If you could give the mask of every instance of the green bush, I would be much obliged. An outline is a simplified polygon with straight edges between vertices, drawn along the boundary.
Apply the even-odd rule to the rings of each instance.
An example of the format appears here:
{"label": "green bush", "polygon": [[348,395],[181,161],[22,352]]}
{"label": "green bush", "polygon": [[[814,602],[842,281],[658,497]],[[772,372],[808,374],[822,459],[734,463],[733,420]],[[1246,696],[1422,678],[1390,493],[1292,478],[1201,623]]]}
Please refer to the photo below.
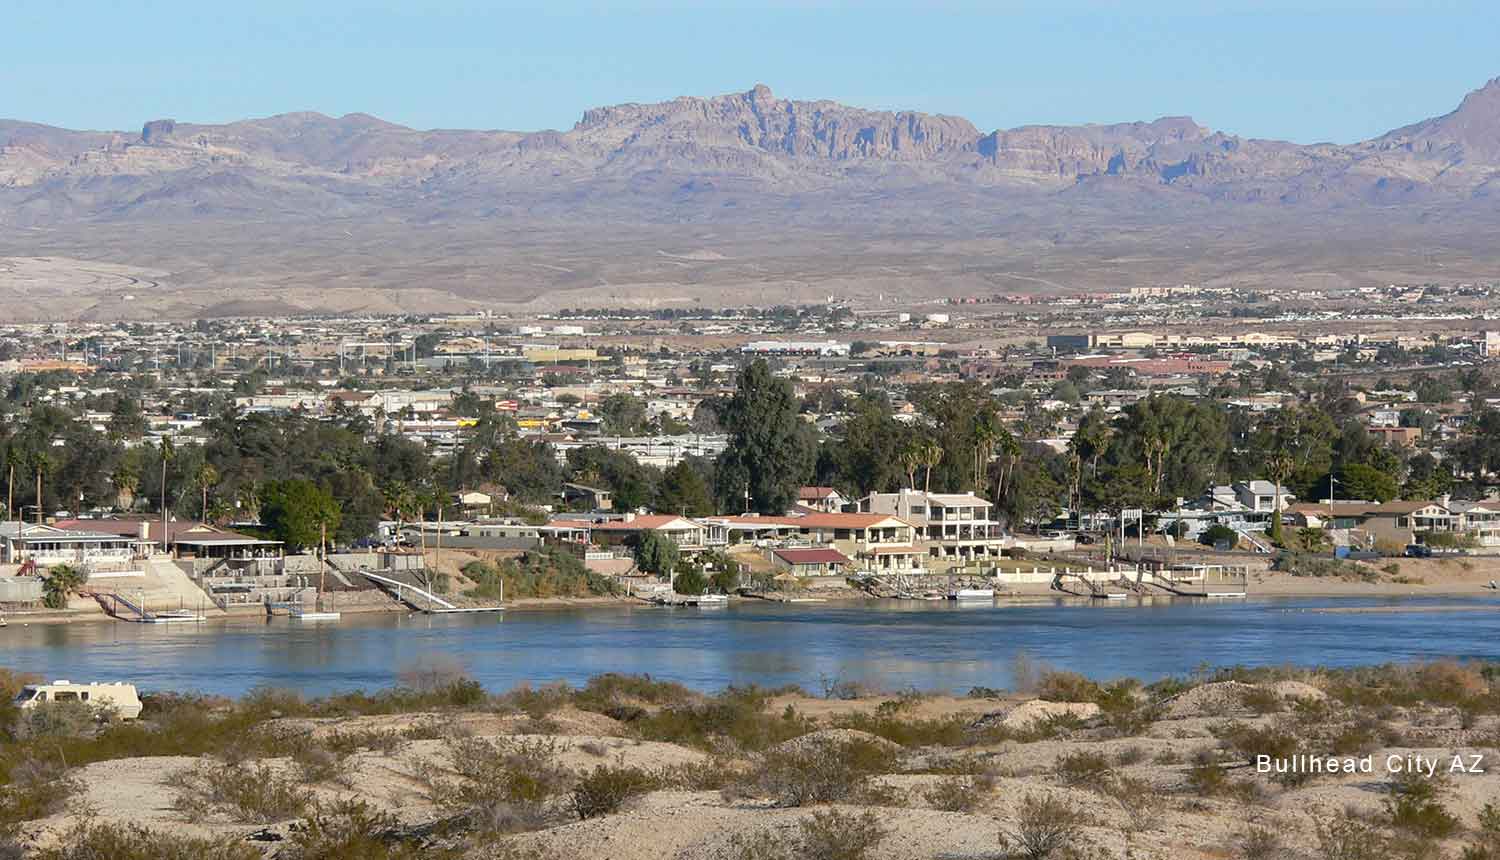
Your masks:
{"label": "green bush", "polygon": [[1080,750],[1062,755],[1055,764],[1055,770],[1058,776],[1066,785],[1086,788],[1096,791],[1102,791],[1115,776],[1113,766],[1109,758],[1101,753]]}
{"label": "green bush", "polygon": [[173,806],[186,814],[201,815],[217,811],[224,812],[237,822],[251,824],[268,824],[301,817],[313,799],[310,792],[277,775],[271,768],[263,764],[256,766],[218,761],[201,761],[195,767],[179,772],[166,782],[177,791]]}
{"label": "green bush", "polygon": [[620,591],[614,580],[590,571],[576,555],[558,547],[525,552],[519,559],[503,561],[497,564],[481,561],[471,562],[462,568],[463,575],[477,584],[466,593],[470,598],[486,600],[521,598],[574,597],[613,595]]}
{"label": "green bush", "polygon": [[572,790],[571,807],[581,820],[612,814],[618,811],[625,802],[631,798],[654,790],[659,784],[657,777],[641,769],[626,767],[615,768],[600,765],[581,778]]}
{"label": "green bush", "polygon": [[766,751],[758,764],[740,785],[741,793],[773,799],[778,806],[791,807],[838,802],[848,799],[862,789],[872,775],[890,772],[894,766],[894,756],[883,746],[869,740],[853,739]]}
{"label": "green bush", "polygon": [[136,824],[112,823],[84,820],[65,833],[56,846],[41,849],[32,855],[37,860],[201,860],[206,857],[218,860],[260,860],[262,854],[253,847],[228,841],[192,838],[151,830]]}
{"label": "green bush", "polygon": [[1016,826],[1011,831],[1001,831],[1000,840],[1003,848],[1014,851],[1029,860],[1046,860],[1074,847],[1081,837],[1082,819],[1080,813],[1071,805],[1059,798],[1028,795],[1022,801],[1018,809]]}
{"label": "green bush", "polygon": [[1459,823],[1456,817],[1446,811],[1440,802],[1441,786],[1433,781],[1416,774],[1404,774],[1390,783],[1384,805],[1392,828],[1412,835],[1429,839],[1444,839],[1457,831]]}

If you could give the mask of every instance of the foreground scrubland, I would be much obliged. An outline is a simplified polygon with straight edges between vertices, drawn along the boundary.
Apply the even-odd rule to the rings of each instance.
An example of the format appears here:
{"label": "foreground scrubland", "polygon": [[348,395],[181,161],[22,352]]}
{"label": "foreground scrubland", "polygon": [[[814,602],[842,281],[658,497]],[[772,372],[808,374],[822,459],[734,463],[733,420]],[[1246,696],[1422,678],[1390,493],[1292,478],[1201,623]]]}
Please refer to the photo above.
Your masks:
{"label": "foreground scrubland", "polygon": [[[1131,679],[1102,684],[1068,673],[1017,666],[1018,691],[975,688],[965,697],[876,692],[831,679],[818,691],[731,688],[711,696],[647,677],[601,675],[582,687],[521,688],[497,696],[451,671],[410,672],[390,690],[308,699],[283,691],[261,689],[237,701],[173,694],[149,695],[141,721],[100,723],[86,712],[63,708],[0,713],[7,729],[0,755],[0,858],[151,860],[155,858],[437,858],[791,860],[795,858],[1329,858],[1500,858],[1500,686],[1500,666],[1441,663],[1343,670],[1223,670],[1143,684]],[[1371,773],[1261,773],[1254,763],[1301,755],[1373,761]],[[1396,773],[1388,765],[1432,762],[1434,773]]]}

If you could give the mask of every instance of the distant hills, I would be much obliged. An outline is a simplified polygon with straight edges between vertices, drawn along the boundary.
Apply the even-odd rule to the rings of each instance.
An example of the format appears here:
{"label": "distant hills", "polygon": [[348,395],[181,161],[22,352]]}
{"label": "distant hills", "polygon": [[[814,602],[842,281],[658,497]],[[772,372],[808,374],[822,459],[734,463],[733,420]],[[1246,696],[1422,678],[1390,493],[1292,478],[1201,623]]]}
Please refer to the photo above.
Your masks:
{"label": "distant hills", "polygon": [[[313,113],[295,113],[212,126],[155,119],[136,132],[75,131],[0,119],[0,224],[39,225],[84,221],[226,217],[355,217],[383,214],[426,220],[482,216],[539,205],[555,215],[577,214],[601,202],[646,210],[703,194],[754,207],[757,195],[854,194],[921,188],[930,193],[965,189],[1009,195],[1153,196],[1163,192],[1218,201],[1271,203],[1301,207],[1386,206],[1408,202],[1480,200],[1491,206],[1500,173],[1500,78],[1469,94],[1454,111],[1353,145],[1303,144],[1244,138],[1202,127],[1185,116],[1116,125],[1032,126],[986,132],[961,117],[861,109],[831,102],[778,99],[765,85],[737,94],[590,109],[571,130],[530,132],[409,129],[362,113],[333,118]],[[694,220],[714,220],[711,209],[693,214]]]}
{"label": "distant hills", "polygon": [[1356,144],[1304,144],[1237,137],[1177,116],[1136,123],[981,130],[962,117],[860,109],[832,102],[779,99],[764,85],[727,95],[590,109],[567,131],[414,130],[363,114],[294,113],[211,126],[157,118],[136,131],[75,131],[0,119],[0,302],[12,319],[149,318],[230,315],[800,303],[840,297],[865,305],[1186,283],[1288,288],[1500,279],[1500,82],[1499,78],[1466,96],[1455,110]]}

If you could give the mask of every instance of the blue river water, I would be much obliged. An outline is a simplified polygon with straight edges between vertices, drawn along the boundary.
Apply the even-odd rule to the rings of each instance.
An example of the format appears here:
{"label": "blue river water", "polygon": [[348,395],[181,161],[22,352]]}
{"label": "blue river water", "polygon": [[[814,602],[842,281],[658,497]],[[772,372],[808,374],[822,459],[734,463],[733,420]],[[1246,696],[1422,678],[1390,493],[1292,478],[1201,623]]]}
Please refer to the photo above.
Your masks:
{"label": "blue river water", "polygon": [[1452,657],[1500,659],[1500,598],[1386,599],[1267,598],[1232,601],[1163,600],[1093,605],[1044,600],[1022,605],[881,602],[783,605],[753,601],[715,609],[627,606],[466,616],[349,615],[334,624],[244,618],[200,624],[146,625],[118,622],[28,626],[16,621],[0,631],[0,666],[53,678],[132,681],[144,689],[238,695],[259,685],[292,688],[311,694],[392,686],[404,670],[425,666],[461,668],[492,690],[562,681],[576,684],[603,672],[647,673],[711,692],[732,684],[799,684],[817,693],[825,680],[853,681],[879,688],[964,692],[973,686],[1007,687],[1016,655],[1102,679],[1133,675],[1148,680],[1187,673],[1202,665],[1355,665]]}

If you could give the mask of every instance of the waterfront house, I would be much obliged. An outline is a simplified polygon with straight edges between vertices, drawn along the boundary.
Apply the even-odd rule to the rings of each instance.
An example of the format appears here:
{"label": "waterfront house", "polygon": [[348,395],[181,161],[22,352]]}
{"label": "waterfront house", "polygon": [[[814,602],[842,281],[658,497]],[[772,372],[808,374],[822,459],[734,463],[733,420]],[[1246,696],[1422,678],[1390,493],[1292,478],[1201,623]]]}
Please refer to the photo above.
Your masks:
{"label": "waterfront house", "polygon": [[853,561],[843,554],[833,548],[781,548],[771,550],[771,559],[774,567],[778,573],[786,573],[799,578],[822,576],[842,576],[853,566]]}
{"label": "waterfront house", "polygon": [[723,529],[713,524],[675,515],[640,515],[628,513],[617,519],[606,519],[590,525],[592,540],[598,545],[608,547],[633,545],[645,532],[655,532],[672,540],[684,552],[694,552],[707,549],[713,541],[722,545]]}
{"label": "waterfront house", "polygon": [[762,516],[751,514],[739,516],[705,518],[704,522],[722,527],[728,543],[752,541],[764,546],[830,547],[853,559],[858,569],[869,572],[894,572],[917,573],[923,571],[927,549],[916,544],[916,526],[898,517],[877,513],[809,513],[789,516]]}
{"label": "waterfront house", "polygon": [[999,522],[992,518],[993,503],[971,492],[959,494],[933,493],[911,489],[903,489],[895,493],[873,493],[860,500],[860,507],[863,512],[890,514],[914,525],[917,543],[926,550],[930,558],[952,564],[959,564],[1000,557],[1007,542],[1005,533]]}

